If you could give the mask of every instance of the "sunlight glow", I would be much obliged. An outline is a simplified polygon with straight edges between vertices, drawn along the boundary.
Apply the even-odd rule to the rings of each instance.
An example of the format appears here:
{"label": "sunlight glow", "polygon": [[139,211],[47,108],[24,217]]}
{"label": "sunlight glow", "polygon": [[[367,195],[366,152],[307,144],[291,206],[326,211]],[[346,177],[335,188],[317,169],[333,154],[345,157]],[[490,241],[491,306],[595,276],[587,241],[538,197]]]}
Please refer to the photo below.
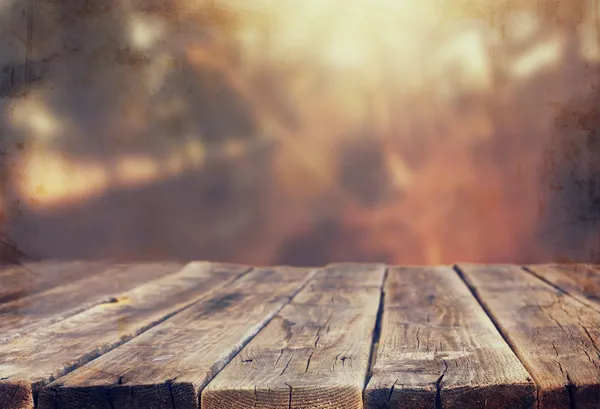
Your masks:
{"label": "sunlight glow", "polygon": [[202,143],[198,138],[193,137],[189,137],[185,145],[184,150],[187,158],[187,162],[193,166],[198,166],[202,164],[205,158],[206,154],[206,149]]}
{"label": "sunlight glow", "polygon": [[8,120],[18,127],[33,134],[39,142],[49,142],[55,138],[63,128],[58,118],[53,114],[45,103],[34,96],[27,99],[19,100],[14,109],[11,116]]}
{"label": "sunlight glow", "polygon": [[57,203],[67,200],[81,199],[102,191],[108,187],[108,175],[103,166],[97,164],[67,160],[56,154],[51,152],[41,150],[31,152],[24,158],[23,171],[20,188],[23,195],[28,198],[34,203],[47,204]]}
{"label": "sunlight glow", "polygon": [[[115,159],[114,163],[99,163],[79,161],[65,157],[58,152],[46,149],[41,144],[35,148],[24,157],[21,167],[24,173],[20,176],[20,189],[23,195],[31,200],[33,204],[52,205],[59,204],[65,201],[85,199],[101,193],[109,187],[115,188],[139,186],[157,181],[166,177],[173,177],[191,169],[197,169],[203,165],[206,153],[204,147],[199,139],[191,137],[185,143],[173,147],[172,152],[163,159],[140,155],[125,155]],[[232,147],[235,151],[224,153],[235,155],[239,153],[240,146]]]}
{"label": "sunlight glow", "polygon": [[140,49],[147,49],[149,48],[164,35],[165,28],[164,23],[161,19],[139,14],[133,14],[129,19],[130,35],[131,41],[134,46]]}
{"label": "sunlight glow", "polygon": [[437,68],[437,72],[438,78],[447,81],[448,71],[448,66],[458,71],[452,72],[452,81],[457,83],[455,86],[461,89],[478,90],[487,90],[491,86],[492,78],[489,55],[484,43],[481,33],[475,29],[471,28],[453,37],[446,45],[442,46],[433,58],[433,66]]}
{"label": "sunlight glow", "polygon": [[134,185],[138,185],[142,183],[151,181],[155,179],[159,176],[160,172],[156,161],[149,157],[139,156],[126,156],[117,160],[115,168],[118,179],[124,186]]}
{"label": "sunlight glow", "polygon": [[365,66],[369,63],[368,54],[368,49],[360,40],[349,37],[343,33],[335,36],[326,50],[326,56],[328,63],[337,68],[346,69],[358,69]]}
{"label": "sunlight glow", "polygon": [[537,46],[532,50],[527,52],[515,61],[512,66],[512,74],[521,79],[531,76],[541,69],[555,62],[559,57],[564,45],[564,40],[560,37],[554,37],[544,42]]}
{"label": "sunlight glow", "polygon": [[[383,71],[394,72],[397,82],[416,91],[429,85],[428,76],[433,75],[440,84],[439,90],[445,89],[452,93],[456,87],[466,86],[481,90],[488,89],[491,84],[491,73],[482,24],[474,25],[467,21],[463,28],[460,21],[451,23],[459,28],[450,33],[450,41],[446,44],[436,44],[428,38],[450,21],[436,2],[413,0],[392,1],[388,0],[354,0],[345,2],[335,1],[309,0],[301,2],[282,1],[278,2],[263,2],[257,9],[267,10],[272,25],[269,41],[270,54],[292,65],[297,61],[304,61],[307,65],[320,66],[333,72],[343,74],[343,78],[338,76],[335,81],[344,83],[346,88],[355,89],[359,86],[377,88]],[[247,49],[245,54],[259,57],[262,51],[260,37],[255,28],[254,17],[248,16],[237,34]],[[450,67],[459,68],[460,84],[447,73]],[[230,0],[222,0],[223,4],[234,7]],[[429,61],[426,67],[419,64],[424,59]]]}

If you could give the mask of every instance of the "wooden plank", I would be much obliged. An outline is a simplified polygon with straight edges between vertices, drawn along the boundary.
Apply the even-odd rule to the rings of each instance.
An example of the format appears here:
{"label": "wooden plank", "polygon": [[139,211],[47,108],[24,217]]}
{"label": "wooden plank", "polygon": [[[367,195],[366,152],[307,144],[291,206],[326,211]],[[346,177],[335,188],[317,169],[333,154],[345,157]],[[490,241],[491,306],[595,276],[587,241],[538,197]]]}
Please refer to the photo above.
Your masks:
{"label": "wooden plank", "polygon": [[[362,408],[362,393],[368,368],[385,267],[375,265],[360,267],[355,273],[344,271],[344,267],[336,266],[319,271],[314,280],[313,289],[308,289],[309,295],[302,292],[272,320],[202,392],[201,407],[205,409],[270,408],[274,409],[303,408]],[[339,289],[345,287],[357,291],[361,295],[355,298],[340,295]],[[330,287],[332,275],[338,278],[337,287]],[[359,288],[365,276],[369,277],[365,287]],[[379,281],[379,287],[371,286]]]}
{"label": "wooden plank", "polygon": [[440,267],[391,268],[388,272],[384,293],[384,307],[377,357],[372,370],[372,376],[365,391],[365,405],[367,409],[384,408],[532,408],[536,398],[535,387],[526,371],[458,275],[449,267]]}
{"label": "wooden plank", "polygon": [[66,283],[71,283],[101,272],[108,267],[108,263],[96,262],[72,261],[70,262],[42,262],[26,263],[22,265],[6,267],[0,269],[0,304],[41,292]]}
{"label": "wooden plank", "polygon": [[461,265],[462,274],[497,325],[533,378],[538,388],[538,408],[597,408],[600,404],[600,390],[598,383],[600,376],[600,360],[599,356],[600,336],[600,317],[598,313],[517,266],[495,266]]}
{"label": "wooden plank", "polygon": [[587,264],[547,264],[545,265],[532,265],[525,267],[530,271],[537,276],[546,281],[559,288],[581,302],[599,311],[600,311],[600,271],[598,266]]}
{"label": "wooden plank", "polygon": [[51,384],[41,392],[38,407],[67,409],[84,407],[103,408],[125,407],[130,408],[197,408],[199,394],[202,389],[276,313],[282,308],[310,277],[310,270],[289,268],[269,268],[254,270],[232,285],[222,289],[210,297],[125,344]]}
{"label": "wooden plank", "polygon": [[[320,273],[318,279],[314,282],[321,288],[341,287],[358,288],[374,287],[380,289],[382,285],[380,272],[386,267],[382,264],[370,263],[332,263],[327,266],[327,270]],[[350,275],[350,280],[346,279]]]}
{"label": "wooden plank", "polygon": [[[80,279],[71,283],[67,283],[49,290],[0,305],[0,315],[2,319],[0,323],[0,343],[6,342],[42,326],[47,326],[81,312],[98,304],[105,303],[115,298],[118,294],[129,290],[140,284],[162,277],[180,270],[184,266],[179,263],[147,263],[143,264],[116,265],[111,267],[105,266],[102,273],[95,272],[89,277]],[[86,275],[86,270],[80,270],[79,274]]]}
{"label": "wooden plank", "polygon": [[212,265],[208,263],[190,263],[180,272],[152,281],[120,295],[115,302],[98,305],[83,312],[0,345],[0,409],[32,408],[35,396],[39,388],[120,345],[192,304],[234,279],[248,269],[238,266]]}

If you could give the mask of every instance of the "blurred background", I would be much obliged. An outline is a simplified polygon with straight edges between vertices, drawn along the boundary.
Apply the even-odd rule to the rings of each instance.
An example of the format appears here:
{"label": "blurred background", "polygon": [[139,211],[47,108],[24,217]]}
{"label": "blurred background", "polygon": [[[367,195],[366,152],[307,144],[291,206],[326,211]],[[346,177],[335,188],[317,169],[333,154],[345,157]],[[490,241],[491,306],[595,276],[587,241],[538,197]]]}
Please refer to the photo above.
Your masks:
{"label": "blurred background", "polygon": [[376,261],[405,264],[471,262],[600,262],[600,0],[59,0],[2,0],[0,10],[0,259],[12,263],[24,258],[140,260],[202,259],[257,264],[318,265],[334,261]]}

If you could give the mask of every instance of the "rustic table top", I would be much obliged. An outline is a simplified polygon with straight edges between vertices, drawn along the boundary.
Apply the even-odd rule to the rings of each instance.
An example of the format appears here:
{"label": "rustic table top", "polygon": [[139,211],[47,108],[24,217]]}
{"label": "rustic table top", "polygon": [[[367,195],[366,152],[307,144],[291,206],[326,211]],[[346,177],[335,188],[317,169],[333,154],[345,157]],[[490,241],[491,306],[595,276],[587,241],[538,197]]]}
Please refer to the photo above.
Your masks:
{"label": "rustic table top", "polygon": [[87,262],[45,262],[0,268],[0,408],[201,408],[205,409],[246,408],[599,408],[600,400],[600,267],[592,265],[471,265],[416,267],[399,267],[374,264],[335,264],[322,268],[252,267],[204,262],[127,264]]}

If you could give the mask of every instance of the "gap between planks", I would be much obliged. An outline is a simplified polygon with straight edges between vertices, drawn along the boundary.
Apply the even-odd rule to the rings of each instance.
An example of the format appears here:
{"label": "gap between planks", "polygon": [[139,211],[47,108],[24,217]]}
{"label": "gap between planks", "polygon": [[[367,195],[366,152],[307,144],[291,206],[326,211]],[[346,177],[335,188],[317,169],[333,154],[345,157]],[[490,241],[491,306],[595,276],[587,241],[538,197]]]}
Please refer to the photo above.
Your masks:
{"label": "gap between planks", "polygon": [[[502,330],[497,321],[487,306],[482,302],[481,297],[478,293],[476,288],[469,283],[461,269],[459,264],[452,265],[452,268],[467,287],[480,307],[481,307],[493,324],[497,331],[513,352],[516,354],[514,346],[509,338],[507,338],[505,332]],[[521,359],[517,354],[520,361]]]}
{"label": "gap between planks", "polygon": [[386,266],[383,277],[380,293],[380,300],[373,334],[373,338],[369,360],[367,376],[365,377],[365,381],[363,389],[363,403],[364,401],[364,392],[373,375],[373,368],[377,359],[377,353],[380,341],[382,320],[384,311],[385,293],[385,288],[389,273],[389,266]]}

